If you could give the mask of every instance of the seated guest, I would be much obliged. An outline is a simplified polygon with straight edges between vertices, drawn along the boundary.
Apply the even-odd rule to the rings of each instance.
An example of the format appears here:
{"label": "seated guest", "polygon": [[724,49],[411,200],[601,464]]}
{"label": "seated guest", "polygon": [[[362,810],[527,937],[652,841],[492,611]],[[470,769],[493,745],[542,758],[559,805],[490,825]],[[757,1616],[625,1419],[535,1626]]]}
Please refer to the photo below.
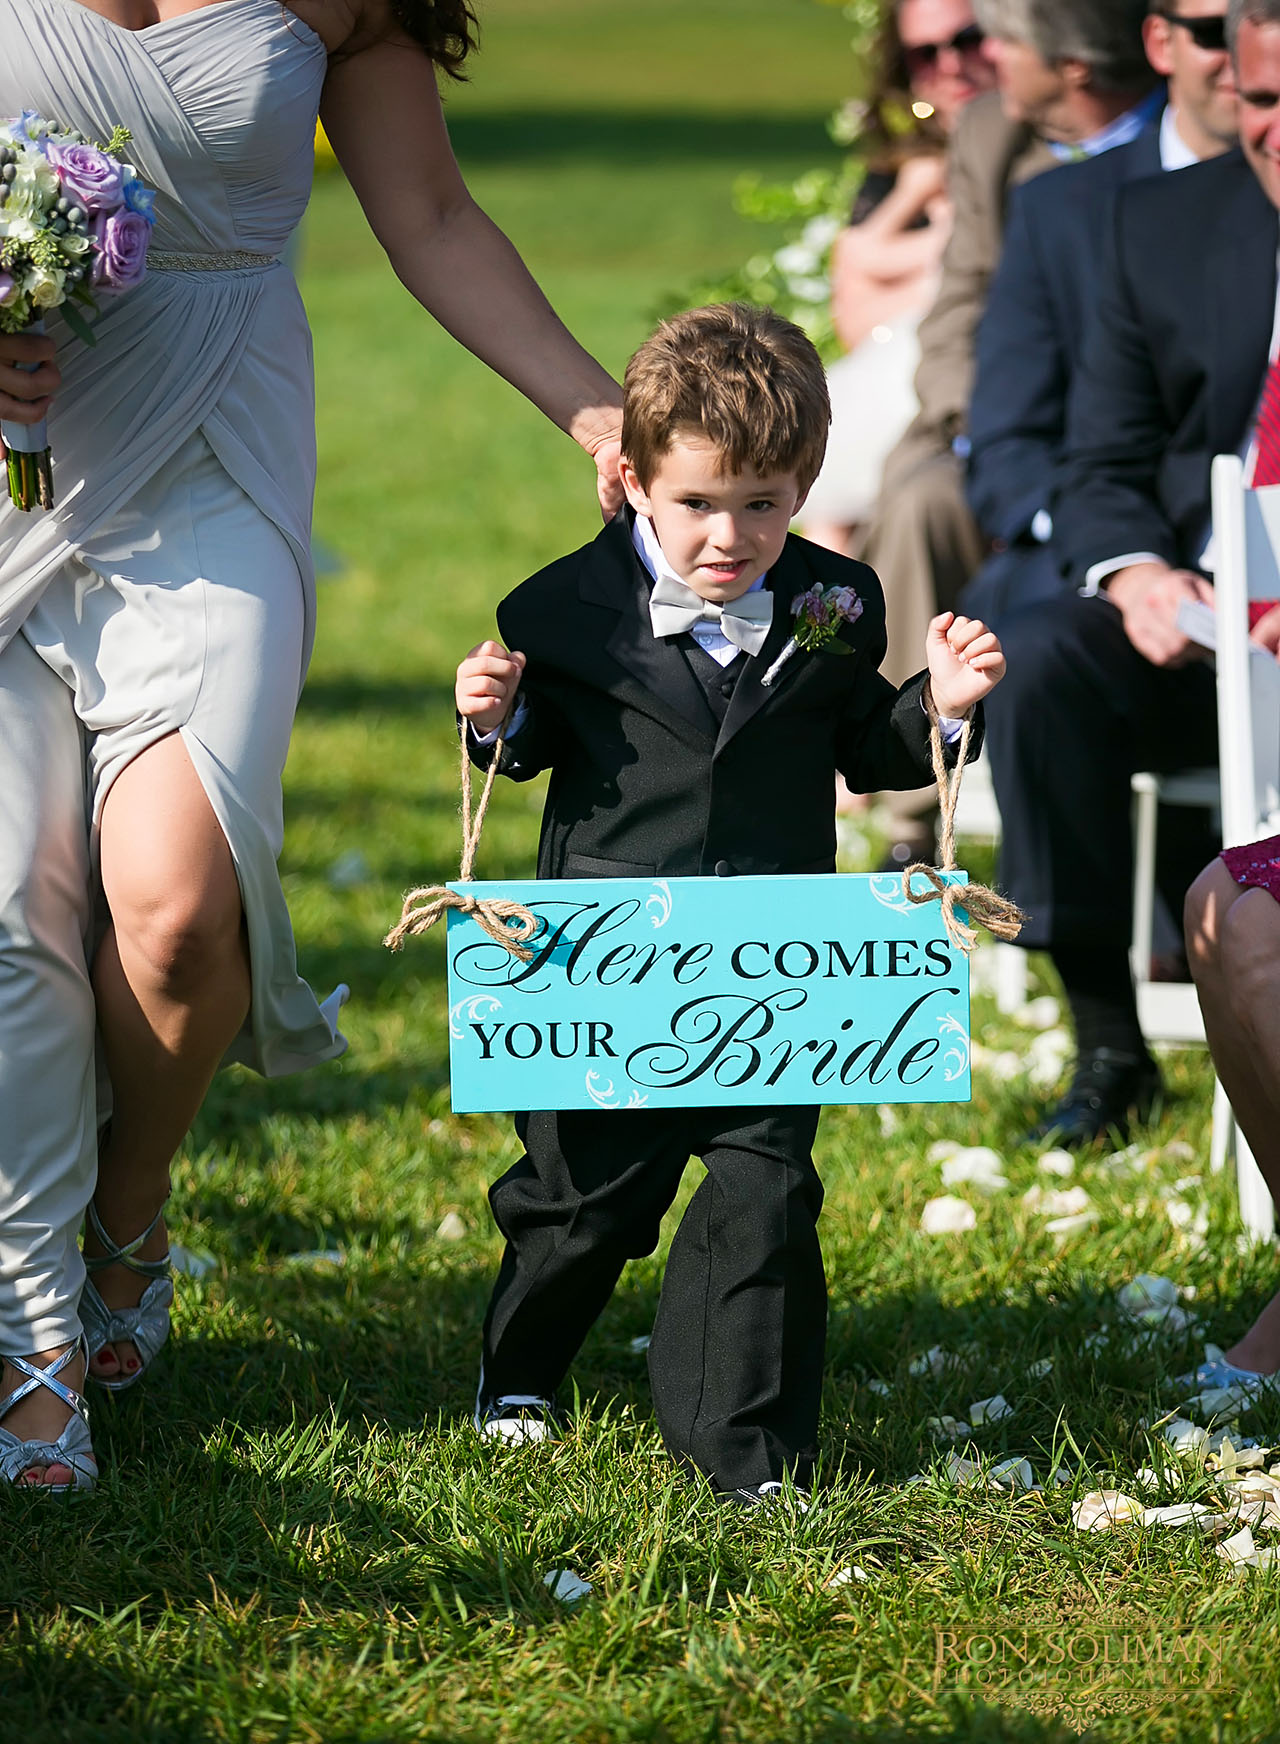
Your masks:
{"label": "seated guest", "polygon": [[1066,586],[1051,540],[1050,500],[1063,454],[1068,396],[1099,271],[1096,242],[1115,189],[1124,183],[1220,155],[1237,143],[1236,92],[1225,36],[1226,0],[1156,0],[1143,28],[1151,67],[1168,80],[1168,102],[1161,115],[1133,141],[1080,164],[1062,167],[1013,193],[1003,252],[978,334],[976,375],[969,422],[968,500],[979,526],[996,547],[965,594],[968,610],[979,598],[988,617]]}
{"label": "seated guest", "polygon": [[[885,579],[890,650],[886,670],[904,679],[924,628],[937,610],[951,609],[984,556],[983,542],[965,501],[962,459],[973,375],[975,334],[999,252],[1010,188],[1063,160],[1092,154],[1137,136],[1154,114],[1153,75],[1142,51],[1141,26],[1147,0],[977,0],[1000,92],[976,99],[962,112],[948,154],[948,190],[954,206],[953,232],[943,257],[940,292],[919,330],[921,360],[915,381],[920,410],[886,464],[883,490],[863,553]],[[904,863],[932,850],[933,790],[894,799],[892,863]]]}
{"label": "seated guest", "polygon": [[1065,462],[1053,510],[1054,536],[1072,579],[1084,588],[1009,615],[1003,623],[1013,697],[991,729],[1005,832],[1001,869],[1009,891],[1031,918],[1022,939],[1050,952],[1066,989],[1077,1034],[1078,1060],[1070,1089],[1028,1137],[1080,1146],[1125,1128],[1132,1113],[1145,1118],[1158,1098],[1161,1080],[1140,1032],[1128,961],[1131,902],[1130,781],[1136,769],[1170,770],[1215,760],[1216,720],[1213,676],[1176,620],[1182,601],[1213,599],[1207,578],[1211,460],[1216,453],[1249,451],[1252,483],[1280,483],[1280,364],[1273,359],[1280,224],[1280,0],[1231,0],[1227,14],[1244,151],[1118,188],[1088,334],[1073,384]]}
{"label": "seated guest", "polygon": [[942,254],[950,234],[951,208],[945,192],[945,144],[965,104],[993,86],[995,77],[970,0],[898,0],[886,17],[879,78],[862,141],[869,165],[849,225],[837,236],[832,253],[832,316],[845,356],[828,373],[833,420],[826,458],[805,506],[803,533],[814,542],[848,554],[857,528],[869,519],[879,493],[885,459],[918,408],[912,383],[919,360],[918,325],[937,293]]}
{"label": "seated guest", "polygon": [[[1186,905],[1187,947],[1216,1069],[1273,1199],[1280,1200],[1280,837],[1226,851],[1192,886]],[[1224,1353],[1225,1362],[1208,1364],[1192,1378],[1200,1386],[1228,1385],[1280,1372],[1280,1295],[1278,1291],[1244,1335]]]}

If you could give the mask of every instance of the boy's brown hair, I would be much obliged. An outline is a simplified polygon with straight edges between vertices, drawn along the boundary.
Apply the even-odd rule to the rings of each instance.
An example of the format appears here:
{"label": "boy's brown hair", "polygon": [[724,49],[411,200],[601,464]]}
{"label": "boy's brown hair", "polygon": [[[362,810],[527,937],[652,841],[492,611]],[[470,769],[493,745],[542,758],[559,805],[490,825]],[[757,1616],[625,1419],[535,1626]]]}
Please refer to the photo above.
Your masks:
{"label": "boy's brown hair", "polygon": [[629,361],[624,378],[622,451],[647,489],[662,458],[681,431],[702,433],[721,452],[726,472],[738,474],[748,465],[761,476],[793,472],[806,491],[819,471],[825,451],[831,415],[824,367],[812,342],[798,327],[768,309],[732,302],[688,311],[664,321]]}

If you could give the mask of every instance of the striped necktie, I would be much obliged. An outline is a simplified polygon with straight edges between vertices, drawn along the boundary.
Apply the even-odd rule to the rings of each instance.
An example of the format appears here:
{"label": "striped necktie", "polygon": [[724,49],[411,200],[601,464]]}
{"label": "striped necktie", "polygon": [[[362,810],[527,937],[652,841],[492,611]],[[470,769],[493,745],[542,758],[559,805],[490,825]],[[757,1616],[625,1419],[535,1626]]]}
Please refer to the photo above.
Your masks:
{"label": "striped necktie", "polygon": [[1270,363],[1264,382],[1254,433],[1255,458],[1252,485],[1257,488],[1280,484],[1280,357]]}
{"label": "striped necktie", "polygon": [[[1280,356],[1270,363],[1265,378],[1253,438],[1254,452],[1253,489],[1280,484]],[[1250,630],[1277,603],[1273,600],[1250,600],[1248,609]]]}

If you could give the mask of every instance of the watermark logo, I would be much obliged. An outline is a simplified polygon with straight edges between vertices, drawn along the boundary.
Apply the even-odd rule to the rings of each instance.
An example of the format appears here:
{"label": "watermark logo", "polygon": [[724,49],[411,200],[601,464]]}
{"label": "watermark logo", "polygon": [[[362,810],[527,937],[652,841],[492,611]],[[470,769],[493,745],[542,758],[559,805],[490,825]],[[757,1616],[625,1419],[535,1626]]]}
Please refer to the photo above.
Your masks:
{"label": "watermark logo", "polygon": [[1175,1704],[1182,1694],[1217,1689],[1226,1693],[1225,1636],[1199,1627],[1185,1627],[1134,1608],[1097,1608],[1090,1596],[1089,1602],[1030,1612],[1005,1622],[934,1627],[933,1691],[959,1691],[1036,1714],[1056,1715],[1081,1730],[1105,1715]]}

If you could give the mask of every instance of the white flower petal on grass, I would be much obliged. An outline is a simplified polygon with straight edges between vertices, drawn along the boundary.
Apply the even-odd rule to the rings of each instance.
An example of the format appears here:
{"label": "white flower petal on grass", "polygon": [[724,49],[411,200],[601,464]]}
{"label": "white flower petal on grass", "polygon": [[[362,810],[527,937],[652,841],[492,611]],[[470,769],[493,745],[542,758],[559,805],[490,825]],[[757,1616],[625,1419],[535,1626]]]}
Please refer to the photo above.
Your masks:
{"label": "white flower petal on grass", "polygon": [[947,1160],[942,1163],[942,1184],[948,1187],[969,1184],[985,1195],[991,1195],[1008,1187],[1009,1183],[1003,1172],[1003,1160],[998,1153],[987,1147],[960,1148]]}
{"label": "white flower petal on grass", "polygon": [[930,1377],[939,1379],[949,1367],[958,1363],[957,1357],[942,1346],[934,1346],[924,1354],[912,1360],[908,1372],[914,1378]]}
{"label": "white flower petal on grass", "polygon": [[980,1462],[964,1458],[953,1450],[947,1455],[946,1474],[949,1480],[959,1486],[983,1481],[983,1469]]}
{"label": "white flower petal on grass", "polygon": [[881,1105],[876,1109],[882,1137],[892,1137],[898,1130],[900,1125],[900,1117],[895,1108],[889,1105]]}
{"label": "white flower petal on grass", "polygon": [[997,1394],[985,1399],[973,1402],[969,1408],[969,1419],[975,1427],[997,1423],[1006,1419],[1014,1414],[1014,1407],[1010,1406],[1002,1394]]}
{"label": "white flower petal on grass", "polygon": [[1176,1140],[1168,1143],[1161,1148],[1160,1155],[1163,1160],[1169,1161],[1192,1162],[1197,1161],[1197,1154],[1195,1149],[1189,1142]]}
{"label": "white flower petal on grass", "polygon": [[1068,1177],[1074,1173],[1076,1160],[1072,1154],[1064,1150],[1052,1150],[1043,1154],[1038,1160],[1037,1167],[1041,1172],[1061,1177]]}
{"label": "white flower petal on grass", "polygon": [[1032,1363],[1026,1371],[1028,1377],[1032,1379],[1044,1378],[1052,1372],[1054,1365],[1052,1359],[1045,1358]]}
{"label": "white flower petal on grass", "polygon": [[565,1604],[572,1605],[591,1595],[594,1589],[592,1585],[570,1570],[553,1570],[547,1571],[543,1578],[543,1584],[550,1589],[553,1597]]}
{"label": "white flower petal on grass", "polygon": [[939,1417],[930,1417],[926,1419],[926,1428],[935,1442],[944,1440],[953,1442],[968,1438],[972,1433],[971,1424],[947,1415]]}
{"label": "white flower petal on grass", "polygon": [[933,1143],[926,1153],[926,1160],[932,1164],[942,1164],[948,1162],[965,1148],[957,1142],[952,1140],[940,1140]]}
{"label": "white flower petal on grass", "polygon": [[1039,1488],[1031,1464],[1026,1458],[1014,1456],[992,1466],[990,1473],[991,1482],[1001,1489],[1013,1492],[1032,1492]]}
{"label": "white flower petal on grass", "polygon": [[651,1340],[650,1333],[632,1338],[629,1348],[633,1354],[642,1354],[648,1350]]}
{"label": "white flower petal on grass", "polygon": [[1077,1216],[1092,1209],[1092,1202],[1088,1193],[1083,1187],[1078,1186],[1062,1189],[1049,1188],[1036,1184],[1023,1193],[1021,1203],[1029,1211],[1054,1217]]}
{"label": "white flower petal on grass", "polygon": [[1044,1232],[1058,1238],[1064,1238],[1088,1228],[1097,1221],[1099,1214],[1095,1208],[1078,1213],[1063,1216],[1049,1220],[1044,1226]]}
{"label": "white flower petal on grass", "polygon": [[1051,1029],[1036,1037],[1026,1052],[1024,1069],[1034,1085],[1043,1088],[1051,1088],[1062,1076],[1068,1062],[1075,1051],[1073,1037],[1064,1029]]}
{"label": "white flower petal on grass", "polygon": [[1013,1013],[1014,1021],[1022,1026],[1042,1031],[1051,1030],[1060,1023],[1061,1009],[1058,999],[1045,995],[1028,1002]]}
{"label": "white flower petal on grass", "polygon": [[1216,1546],[1217,1555],[1226,1562],[1234,1566],[1251,1566],[1253,1558],[1257,1555],[1257,1548],[1251,1529],[1245,1525],[1240,1531]]}
{"label": "white flower petal on grass", "polygon": [[878,1396],[887,1398],[892,1396],[893,1390],[892,1386],[880,1378],[871,1378],[864,1383],[866,1390]]}
{"label": "white flower petal on grass", "polygon": [[1208,1431],[1185,1418],[1175,1417],[1162,1426],[1161,1432],[1165,1441],[1179,1454],[1197,1454],[1207,1450],[1210,1438]]}
{"label": "white flower petal on grass", "polygon": [[834,1573],[826,1584],[828,1588],[838,1588],[852,1584],[872,1584],[872,1578],[867,1571],[858,1565],[851,1565]]}
{"label": "white flower petal on grass", "polygon": [[997,1050],[991,1049],[976,1041],[970,1041],[971,1064],[974,1070],[988,1073],[999,1082],[1010,1082],[1025,1075],[1027,1068],[1026,1061],[1023,1055],[1013,1050]]}
{"label": "white flower petal on grass", "polygon": [[467,1235],[467,1226],[459,1214],[455,1211],[450,1211],[445,1215],[437,1229],[437,1237],[445,1241],[454,1242],[462,1240]]}
{"label": "white flower petal on grass", "polygon": [[1144,1511],[1142,1504],[1125,1493],[1115,1490],[1104,1490],[1087,1494],[1072,1506],[1072,1523],[1078,1530],[1098,1532],[1110,1530],[1114,1526],[1139,1521]]}
{"label": "white flower petal on grass", "polygon": [[213,1255],[203,1250],[189,1249],[177,1243],[170,1243],[169,1258],[172,1269],[176,1273],[198,1279],[207,1275],[217,1267],[217,1261]]}
{"label": "white flower petal on grass", "polygon": [[1178,1503],[1144,1509],[1140,1522],[1145,1526],[1161,1526],[1169,1528],[1179,1528],[1193,1526],[1201,1530],[1210,1530],[1222,1524],[1223,1516],[1215,1509],[1200,1503]]}
{"label": "white flower petal on grass", "polygon": [[952,1195],[943,1195],[930,1200],[923,1208],[920,1224],[920,1228],[923,1233],[932,1235],[970,1232],[976,1228],[977,1218],[974,1208],[964,1200]]}
{"label": "white flower petal on grass", "polygon": [[1141,1146],[1135,1143],[1111,1154],[1102,1160],[1099,1166],[1106,1173],[1116,1175],[1138,1174],[1145,1172],[1150,1162],[1156,1158],[1158,1152]]}
{"label": "white flower petal on grass", "polygon": [[1116,1301],[1119,1310],[1129,1318],[1149,1324],[1161,1324],[1179,1308],[1178,1287],[1172,1280],[1153,1274],[1140,1274],[1117,1292]]}

